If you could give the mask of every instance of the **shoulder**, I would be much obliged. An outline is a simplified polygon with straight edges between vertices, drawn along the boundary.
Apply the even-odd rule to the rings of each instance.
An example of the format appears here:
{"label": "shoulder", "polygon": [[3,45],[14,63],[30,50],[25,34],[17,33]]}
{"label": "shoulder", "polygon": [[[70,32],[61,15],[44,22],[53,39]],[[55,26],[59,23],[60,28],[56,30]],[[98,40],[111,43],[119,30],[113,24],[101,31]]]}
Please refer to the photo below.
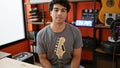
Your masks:
{"label": "shoulder", "polygon": [[71,24],[67,24],[68,26],[68,28],[69,26],[71,30],[75,32],[75,31],[79,32],[81,30],[79,28]]}
{"label": "shoulder", "polygon": [[67,24],[69,28],[72,32],[75,38],[76,37],[78,36],[76,35],[80,35],[81,37],[81,32],[79,28],[71,24]]}

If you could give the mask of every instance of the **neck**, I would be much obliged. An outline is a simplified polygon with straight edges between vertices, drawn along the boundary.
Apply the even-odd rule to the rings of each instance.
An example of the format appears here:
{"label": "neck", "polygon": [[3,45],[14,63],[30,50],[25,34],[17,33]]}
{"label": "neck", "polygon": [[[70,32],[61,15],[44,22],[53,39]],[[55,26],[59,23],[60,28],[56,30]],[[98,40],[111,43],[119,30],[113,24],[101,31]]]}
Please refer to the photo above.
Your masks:
{"label": "neck", "polygon": [[60,24],[52,23],[51,22],[50,26],[54,33],[55,32],[61,32],[65,29],[66,23],[65,22]]}

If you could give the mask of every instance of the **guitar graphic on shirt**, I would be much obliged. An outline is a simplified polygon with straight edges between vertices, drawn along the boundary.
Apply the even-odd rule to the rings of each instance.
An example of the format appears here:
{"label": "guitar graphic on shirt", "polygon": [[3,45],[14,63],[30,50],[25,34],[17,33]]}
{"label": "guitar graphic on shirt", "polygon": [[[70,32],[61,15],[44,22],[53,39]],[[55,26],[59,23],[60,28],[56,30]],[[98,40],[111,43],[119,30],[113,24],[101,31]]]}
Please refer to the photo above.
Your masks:
{"label": "guitar graphic on shirt", "polygon": [[63,56],[66,51],[65,50],[65,45],[64,47],[65,39],[64,37],[60,37],[57,42],[57,44],[55,52],[58,58],[58,68],[64,68],[63,60]]}
{"label": "guitar graphic on shirt", "polygon": [[119,6],[120,0],[101,0],[102,4],[102,7],[100,11],[99,12],[98,18],[101,23],[105,23],[105,14],[108,13],[120,13],[120,9]]}

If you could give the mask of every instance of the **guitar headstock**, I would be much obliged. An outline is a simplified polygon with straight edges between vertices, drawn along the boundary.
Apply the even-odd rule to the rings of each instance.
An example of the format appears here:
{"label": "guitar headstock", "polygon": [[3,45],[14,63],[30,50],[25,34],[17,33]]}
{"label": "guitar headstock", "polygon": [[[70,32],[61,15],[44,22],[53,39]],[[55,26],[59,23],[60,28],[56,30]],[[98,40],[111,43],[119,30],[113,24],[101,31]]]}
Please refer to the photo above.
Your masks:
{"label": "guitar headstock", "polygon": [[56,56],[57,54],[58,59],[61,59],[64,53],[65,53],[65,49],[64,45],[65,39],[64,37],[60,37],[57,42],[56,49],[55,50]]}

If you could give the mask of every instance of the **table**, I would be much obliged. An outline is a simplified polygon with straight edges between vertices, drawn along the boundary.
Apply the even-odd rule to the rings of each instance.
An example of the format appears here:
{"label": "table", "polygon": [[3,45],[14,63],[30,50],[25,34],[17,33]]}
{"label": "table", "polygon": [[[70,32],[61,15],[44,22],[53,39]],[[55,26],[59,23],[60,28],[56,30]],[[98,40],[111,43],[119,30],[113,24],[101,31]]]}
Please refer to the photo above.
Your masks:
{"label": "table", "polygon": [[1,59],[0,60],[0,68],[44,68],[36,65],[35,65],[23,62],[10,58],[6,57]]}
{"label": "table", "polygon": [[0,59],[1,59],[5,57],[11,57],[11,54],[9,53],[4,52],[0,51]]}

